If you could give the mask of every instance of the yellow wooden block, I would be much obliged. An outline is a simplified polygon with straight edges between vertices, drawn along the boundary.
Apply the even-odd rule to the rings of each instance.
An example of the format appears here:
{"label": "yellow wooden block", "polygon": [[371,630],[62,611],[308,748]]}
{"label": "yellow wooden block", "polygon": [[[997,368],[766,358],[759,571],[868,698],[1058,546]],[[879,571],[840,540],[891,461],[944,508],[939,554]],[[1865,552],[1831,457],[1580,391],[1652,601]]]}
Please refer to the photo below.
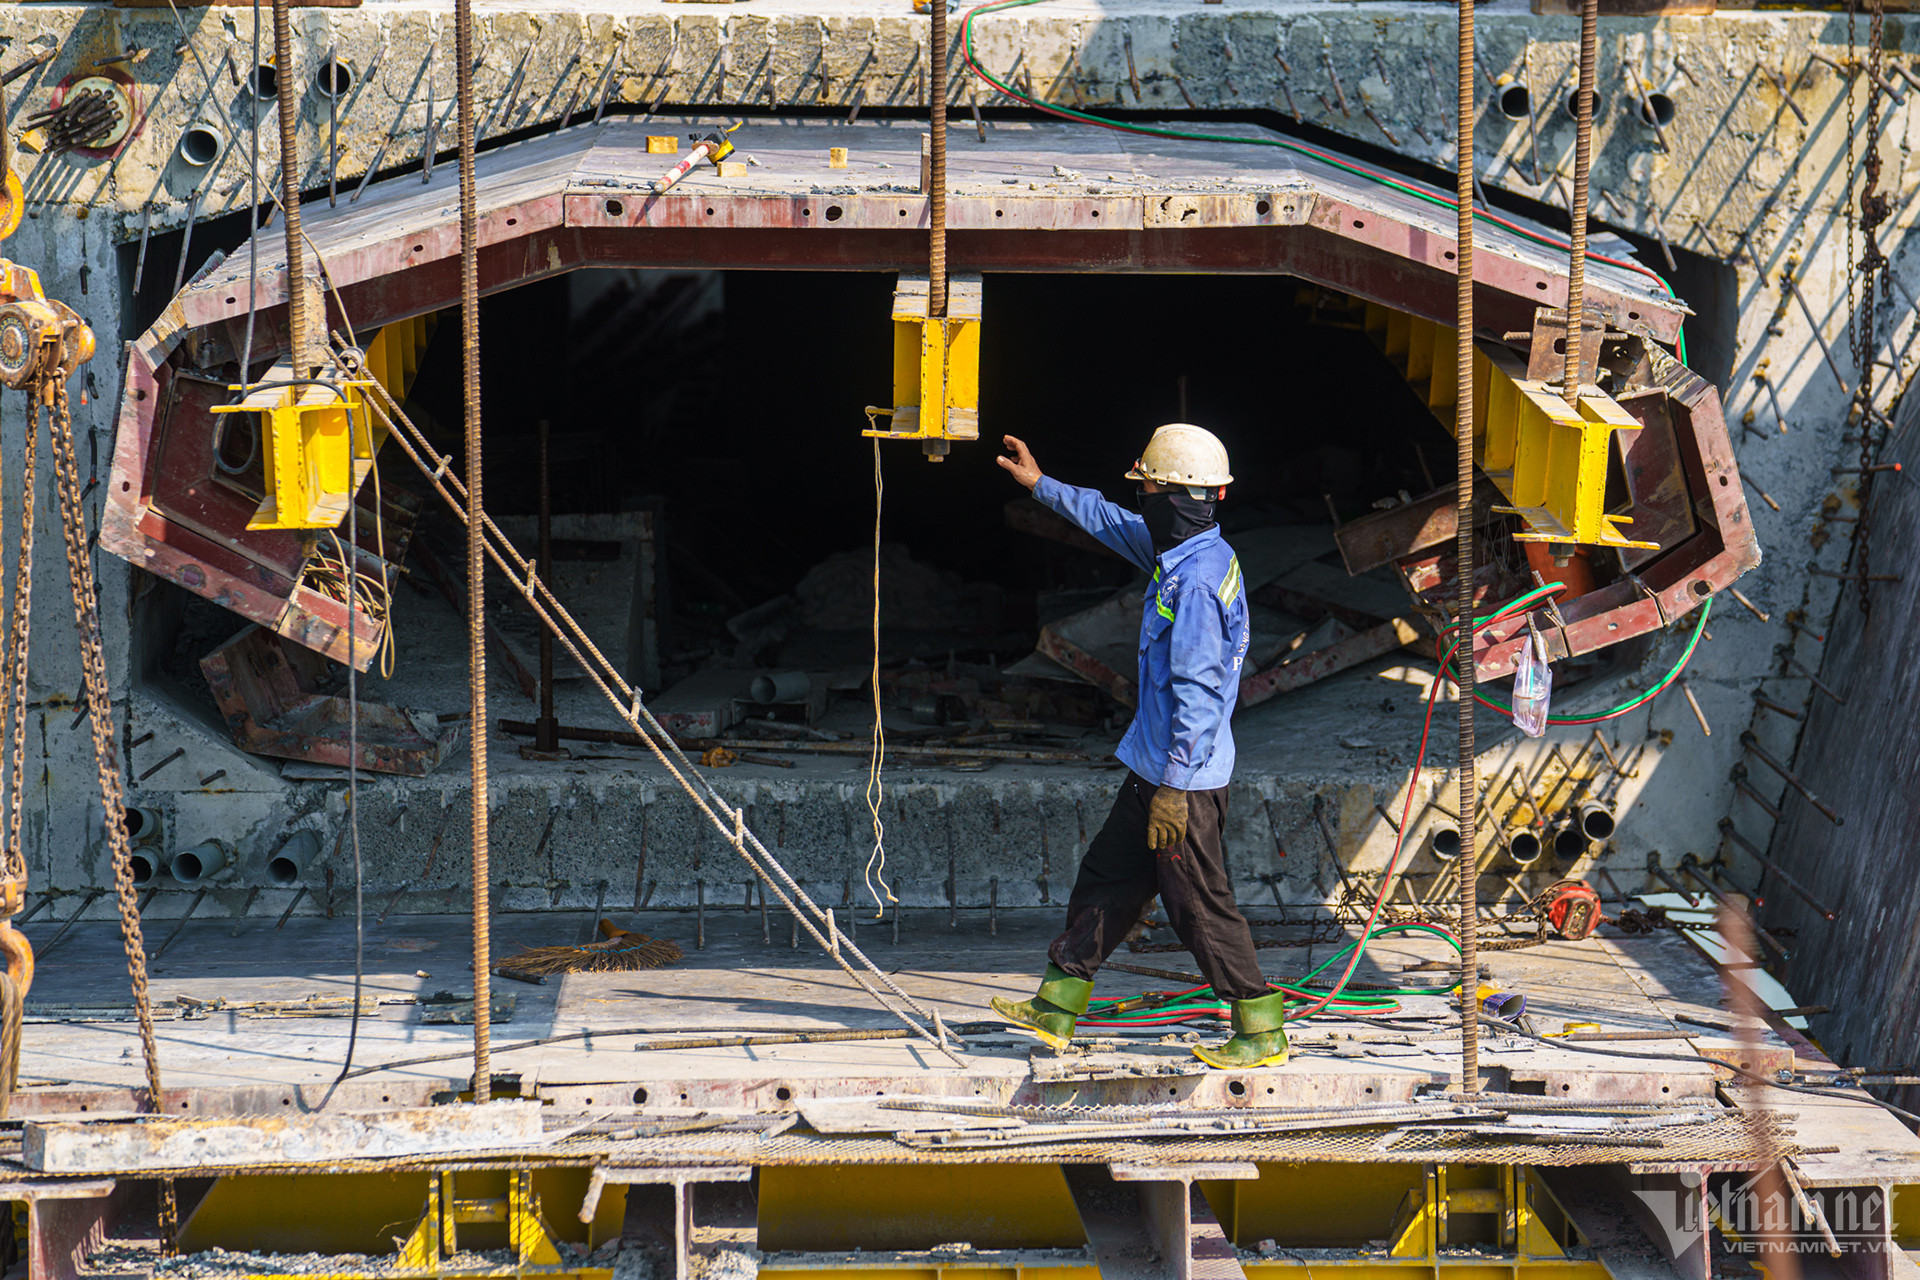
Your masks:
{"label": "yellow wooden block", "polygon": [[679,141],[676,135],[648,135],[646,149],[648,154],[677,154],[679,147]]}
{"label": "yellow wooden block", "polygon": [[829,151],[828,168],[843,169],[847,167],[848,151],[846,147],[830,147]]}
{"label": "yellow wooden block", "polygon": [[744,162],[736,161],[722,161],[716,166],[719,177],[744,177],[747,173],[747,167]]}

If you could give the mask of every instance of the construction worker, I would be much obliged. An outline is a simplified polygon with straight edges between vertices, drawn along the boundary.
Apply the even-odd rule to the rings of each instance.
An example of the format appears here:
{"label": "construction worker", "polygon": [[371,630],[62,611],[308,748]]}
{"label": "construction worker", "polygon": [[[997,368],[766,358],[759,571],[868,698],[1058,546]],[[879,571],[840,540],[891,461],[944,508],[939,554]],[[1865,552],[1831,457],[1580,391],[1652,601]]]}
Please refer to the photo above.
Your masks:
{"label": "construction worker", "polygon": [[1105,823],[1086,851],[1071,895],[1065,928],[1050,946],[1047,971],[1033,1000],[991,1000],[996,1012],[1057,1050],[1065,1048],[1089,1002],[1096,971],[1130,931],[1157,892],[1171,924],[1218,995],[1231,1002],[1232,1037],[1222,1046],[1195,1046],[1195,1055],[1215,1067],[1244,1068],[1286,1061],[1285,994],[1271,989],[1260,971],[1249,927],[1237,907],[1225,867],[1223,836],[1235,753],[1230,723],[1249,642],[1249,613],[1237,559],[1217,528],[1214,510],[1232,479],[1225,447],[1212,433],[1191,424],[1169,424],[1157,430],[1126,478],[1140,482],[1137,514],[1107,501],[1097,491],[1069,486],[1043,474],[1025,443],[1008,435],[998,463],[1037,498],[1150,576],[1140,633],[1137,713],[1115,754],[1131,770]]}

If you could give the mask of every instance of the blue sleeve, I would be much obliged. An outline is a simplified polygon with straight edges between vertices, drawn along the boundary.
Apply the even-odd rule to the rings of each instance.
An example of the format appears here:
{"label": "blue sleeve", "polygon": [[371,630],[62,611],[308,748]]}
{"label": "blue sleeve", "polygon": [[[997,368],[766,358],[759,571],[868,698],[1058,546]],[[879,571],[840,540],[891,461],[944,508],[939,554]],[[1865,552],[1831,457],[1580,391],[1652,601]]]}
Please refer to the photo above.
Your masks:
{"label": "blue sleeve", "polygon": [[1108,501],[1096,490],[1066,485],[1044,475],[1032,491],[1035,498],[1073,523],[1144,572],[1153,572],[1155,560],[1150,537],[1140,516]]}
{"label": "blue sleeve", "polygon": [[1214,591],[1197,585],[1181,593],[1175,607],[1170,650],[1171,740],[1162,785],[1189,791],[1194,776],[1210,759],[1218,733],[1231,714],[1230,681],[1238,679],[1238,668],[1234,665],[1228,621]]}

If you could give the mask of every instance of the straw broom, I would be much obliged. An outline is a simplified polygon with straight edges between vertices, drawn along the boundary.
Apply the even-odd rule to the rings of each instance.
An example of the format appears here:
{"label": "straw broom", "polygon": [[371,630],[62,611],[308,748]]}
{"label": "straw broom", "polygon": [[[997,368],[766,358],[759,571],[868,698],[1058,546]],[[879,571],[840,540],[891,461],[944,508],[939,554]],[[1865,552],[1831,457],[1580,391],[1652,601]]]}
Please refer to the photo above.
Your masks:
{"label": "straw broom", "polygon": [[525,949],[500,967],[531,976],[545,976],[574,972],[613,972],[660,968],[681,960],[684,952],[676,944],[619,928],[611,920],[603,919],[597,925],[604,940],[582,945],[559,945]]}

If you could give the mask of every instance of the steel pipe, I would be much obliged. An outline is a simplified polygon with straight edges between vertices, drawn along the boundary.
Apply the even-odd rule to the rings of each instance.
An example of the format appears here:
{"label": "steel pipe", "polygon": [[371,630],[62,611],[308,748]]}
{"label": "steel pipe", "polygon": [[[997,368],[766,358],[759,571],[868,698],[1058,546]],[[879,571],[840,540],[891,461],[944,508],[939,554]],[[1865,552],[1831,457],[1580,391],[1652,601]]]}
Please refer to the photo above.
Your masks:
{"label": "steel pipe", "polygon": [[168,867],[174,878],[185,885],[194,886],[214,877],[227,866],[229,855],[225,846],[216,840],[209,838],[174,856]]}
{"label": "steel pipe", "polygon": [[130,806],[123,810],[123,822],[130,841],[137,843],[154,841],[160,838],[164,830],[162,811],[156,807]]}
{"label": "steel pipe", "polygon": [[1611,837],[1617,829],[1617,823],[1613,807],[1596,799],[1580,803],[1576,810],[1577,823],[1587,839],[1591,841],[1603,841]]}
{"label": "steel pipe", "polygon": [[1431,854],[1438,860],[1445,862],[1451,862],[1460,858],[1463,850],[1463,843],[1460,828],[1450,825],[1437,825],[1430,830],[1428,843]]}
{"label": "steel pipe", "polygon": [[1531,115],[1531,98],[1529,86],[1525,82],[1503,76],[1499,81],[1495,96],[1496,106],[1503,116],[1511,120],[1529,119]]}
{"label": "steel pipe", "polygon": [[132,873],[132,879],[135,884],[146,884],[152,881],[161,868],[161,854],[151,846],[143,845],[131,849],[129,857]]}
{"label": "steel pipe", "polygon": [[1544,851],[1544,846],[1538,835],[1527,827],[1508,828],[1504,840],[1509,855],[1514,862],[1523,866],[1529,865],[1538,860]]}
{"label": "steel pipe", "polygon": [[309,830],[295,833],[270,860],[268,866],[269,874],[274,884],[288,886],[296,884],[302,879],[311,861],[321,848],[321,839],[317,832]]}
{"label": "steel pipe", "polygon": [[1592,843],[1577,817],[1570,817],[1555,826],[1550,837],[1554,856],[1563,861],[1572,861],[1583,855]]}

